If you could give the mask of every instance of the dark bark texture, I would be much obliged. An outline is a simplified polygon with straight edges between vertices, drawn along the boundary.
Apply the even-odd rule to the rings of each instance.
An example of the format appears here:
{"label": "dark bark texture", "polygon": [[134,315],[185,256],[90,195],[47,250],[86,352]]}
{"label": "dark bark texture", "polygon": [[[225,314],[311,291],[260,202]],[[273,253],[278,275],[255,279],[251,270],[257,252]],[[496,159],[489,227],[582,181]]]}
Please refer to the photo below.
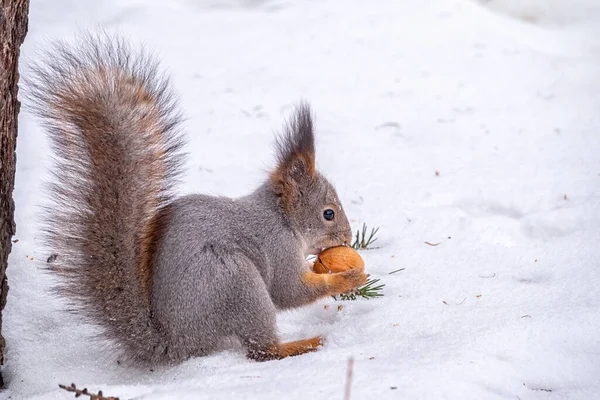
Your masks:
{"label": "dark bark texture", "polygon": [[[5,341],[2,335],[2,311],[7,301],[8,286],[6,271],[8,256],[11,250],[12,238],[15,232],[14,213],[14,203],[12,197],[14,185],[16,158],[15,152],[16,148],[18,117],[20,104],[17,98],[18,94],[18,63],[20,47],[25,38],[28,25],[29,0],[0,0],[0,283],[0,365],[4,364]],[[0,375],[0,386],[4,385],[1,374]]]}

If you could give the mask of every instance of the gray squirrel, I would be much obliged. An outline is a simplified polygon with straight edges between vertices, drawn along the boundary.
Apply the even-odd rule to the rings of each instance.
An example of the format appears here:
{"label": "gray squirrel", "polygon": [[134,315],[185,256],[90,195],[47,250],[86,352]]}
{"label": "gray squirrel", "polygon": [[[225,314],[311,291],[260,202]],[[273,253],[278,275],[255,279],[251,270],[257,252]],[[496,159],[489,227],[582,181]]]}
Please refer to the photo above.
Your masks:
{"label": "gray squirrel", "polygon": [[53,179],[49,189],[52,204],[46,209],[45,230],[46,243],[59,255],[48,268],[63,279],[58,293],[70,300],[74,309],[103,328],[104,335],[117,345],[121,359],[139,366],[170,364],[217,351],[236,338],[252,360],[265,361],[312,352],[323,342],[320,336],[282,344],[276,330],[276,312],[308,304],[324,297],[341,293],[363,285],[368,280],[362,268],[331,274],[316,274],[305,258],[325,248],[346,244],[352,239],[349,223],[333,185],[315,169],[313,124],[309,105],[301,103],[276,141],[277,164],[263,184],[250,194],[234,199],[196,194],[175,198],[173,188],[181,169],[184,142],[180,127],[181,117],[167,77],[159,72],[158,63],[144,51],[134,52],[122,38],[106,34],[88,34],[74,44],[57,41],[33,67],[26,81],[31,109],[41,118],[50,138],[54,154]]}

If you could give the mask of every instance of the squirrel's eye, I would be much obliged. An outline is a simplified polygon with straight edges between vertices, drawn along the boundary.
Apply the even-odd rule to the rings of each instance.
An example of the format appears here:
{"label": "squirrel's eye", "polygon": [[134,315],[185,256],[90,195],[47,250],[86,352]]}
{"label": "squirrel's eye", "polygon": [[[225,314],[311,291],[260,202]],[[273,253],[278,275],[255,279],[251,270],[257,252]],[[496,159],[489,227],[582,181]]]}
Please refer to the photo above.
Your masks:
{"label": "squirrel's eye", "polygon": [[330,221],[334,219],[335,214],[333,210],[329,209],[328,209],[323,212],[323,216],[326,220]]}

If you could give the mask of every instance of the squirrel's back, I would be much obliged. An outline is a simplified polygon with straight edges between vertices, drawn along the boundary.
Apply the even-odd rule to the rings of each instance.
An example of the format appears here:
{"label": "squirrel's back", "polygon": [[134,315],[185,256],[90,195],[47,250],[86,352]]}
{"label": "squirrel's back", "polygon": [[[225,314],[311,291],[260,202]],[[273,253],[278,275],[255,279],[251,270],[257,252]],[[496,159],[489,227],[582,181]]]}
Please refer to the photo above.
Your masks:
{"label": "squirrel's back", "polygon": [[120,38],[101,34],[87,36],[72,45],[61,43],[54,45],[34,67],[30,76],[26,76],[27,96],[37,114],[42,117],[54,151],[53,179],[50,185],[51,204],[45,222],[47,244],[58,256],[49,268],[65,278],[60,292],[77,301],[73,303],[74,308],[104,327],[107,335],[121,345],[125,357],[137,361],[153,363],[169,359],[167,346],[151,315],[152,273],[156,246],[168,217],[172,183],[179,172],[182,139],[178,129],[180,118],[167,80],[158,72],[156,63],[144,53],[134,54]]}

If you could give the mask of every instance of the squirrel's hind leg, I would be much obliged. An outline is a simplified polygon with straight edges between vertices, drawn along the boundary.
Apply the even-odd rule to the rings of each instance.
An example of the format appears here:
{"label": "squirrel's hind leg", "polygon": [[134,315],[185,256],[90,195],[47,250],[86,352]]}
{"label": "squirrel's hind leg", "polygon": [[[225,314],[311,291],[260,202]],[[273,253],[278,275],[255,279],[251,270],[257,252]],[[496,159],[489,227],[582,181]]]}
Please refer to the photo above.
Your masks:
{"label": "squirrel's hind leg", "polygon": [[314,351],[322,344],[323,340],[319,337],[315,337],[307,339],[284,343],[280,343],[276,329],[276,310],[265,288],[266,297],[258,296],[253,296],[252,301],[247,303],[247,307],[242,303],[243,315],[239,315],[234,321],[249,321],[246,323],[240,324],[236,324],[236,332],[243,344],[247,349],[247,357],[257,361],[264,361],[280,359],[291,356],[299,355]]}
{"label": "squirrel's hind leg", "polygon": [[244,282],[236,291],[235,299],[230,299],[235,302],[236,314],[230,316],[230,328],[238,337],[246,348],[248,358],[258,361],[264,361],[280,359],[291,356],[299,355],[314,351],[323,343],[322,338],[318,337],[284,343],[280,343],[276,327],[276,308],[260,275],[248,259],[244,257],[232,257],[229,261],[234,264],[237,276],[236,283]]}

